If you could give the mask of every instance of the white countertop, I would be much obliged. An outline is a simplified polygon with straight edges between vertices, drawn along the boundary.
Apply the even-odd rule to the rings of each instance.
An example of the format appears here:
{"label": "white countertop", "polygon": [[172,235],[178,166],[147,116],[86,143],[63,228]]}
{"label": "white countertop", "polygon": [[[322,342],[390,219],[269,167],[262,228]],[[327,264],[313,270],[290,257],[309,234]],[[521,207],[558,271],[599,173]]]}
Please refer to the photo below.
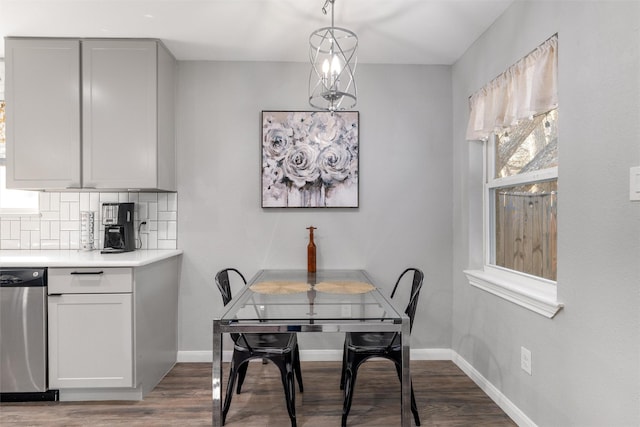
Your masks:
{"label": "white countertop", "polygon": [[90,251],[68,250],[0,250],[0,267],[138,267],[183,254],[181,249],[172,250],[138,250],[130,252],[115,254],[101,254],[99,250]]}

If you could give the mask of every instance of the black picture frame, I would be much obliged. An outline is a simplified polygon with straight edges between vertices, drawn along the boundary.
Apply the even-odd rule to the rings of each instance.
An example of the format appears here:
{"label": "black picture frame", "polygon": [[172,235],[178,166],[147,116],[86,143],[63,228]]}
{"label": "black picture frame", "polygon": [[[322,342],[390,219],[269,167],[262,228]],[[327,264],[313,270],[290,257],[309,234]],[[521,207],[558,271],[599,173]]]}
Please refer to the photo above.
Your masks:
{"label": "black picture frame", "polygon": [[261,140],[262,153],[261,160],[262,208],[359,208],[359,112],[355,111],[326,112],[322,111],[274,111],[264,110],[261,114],[262,127]]}

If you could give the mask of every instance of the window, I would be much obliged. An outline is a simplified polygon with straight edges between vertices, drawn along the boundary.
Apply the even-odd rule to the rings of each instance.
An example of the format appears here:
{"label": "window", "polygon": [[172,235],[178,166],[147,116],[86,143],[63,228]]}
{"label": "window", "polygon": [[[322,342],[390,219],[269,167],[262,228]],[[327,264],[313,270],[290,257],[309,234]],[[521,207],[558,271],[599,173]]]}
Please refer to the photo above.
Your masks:
{"label": "window", "polygon": [[557,212],[558,194],[557,171],[557,125],[558,111],[555,109],[547,113],[519,123],[494,135],[487,151],[489,166],[487,170],[493,172],[488,177],[485,191],[486,204],[489,210],[487,217],[489,234],[488,264],[516,271],[556,282],[557,272]]}
{"label": "window", "polygon": [[470,116],[466,139],[484,141],[485,164],[484,171],[484,265],[482,269],[465,271],[470,284],[547,317],[552,318],[564,305],[557,301],[558,159],[557,35],[548,40],[470,97]]}
{"label": "window", "polygon": [[[0,215],[14,214],[17,215],[24,215],[39,214],[39,209],[38,202],[39,200],[37,192],[32,191],[10,190],[6,188],[6,151],[5,116],[5,102],[0,100]],[[0,85],[4,80],[0,75]]]}

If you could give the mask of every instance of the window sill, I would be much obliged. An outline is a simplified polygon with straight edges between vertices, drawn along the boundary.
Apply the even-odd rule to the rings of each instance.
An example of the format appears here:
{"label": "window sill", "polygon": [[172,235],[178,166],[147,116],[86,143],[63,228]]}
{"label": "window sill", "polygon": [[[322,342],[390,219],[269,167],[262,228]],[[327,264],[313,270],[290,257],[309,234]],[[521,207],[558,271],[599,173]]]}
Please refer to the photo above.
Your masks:
{"label": "window sill", "polygon": [[465,270],[464,272],[470,284],[471,285],[495,295],[548,318],[552,318],[564,307],[563,303],[557,301],[557,292],[555,283],[537,279],[492,268],[487,268],[484,270]]}

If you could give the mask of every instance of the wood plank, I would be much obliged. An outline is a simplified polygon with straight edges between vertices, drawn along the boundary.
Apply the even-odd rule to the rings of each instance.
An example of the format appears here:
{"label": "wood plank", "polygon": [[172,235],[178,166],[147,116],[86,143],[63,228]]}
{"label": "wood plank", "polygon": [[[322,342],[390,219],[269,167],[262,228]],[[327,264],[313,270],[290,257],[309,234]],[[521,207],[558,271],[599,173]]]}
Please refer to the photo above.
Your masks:
{"label": "wood plank", "polygon": [[[0,403],[0,423],[3,427],[28,425],[43,426],[205,426],[211,424],[211,363],[179,363],[171,371],[143,401]],[[455,426],[516,426],[514,422],[451,361],[412,361],[412,377],[422,425]],[[278,370],[273,364],[251,363],[241,395],[234,395],[226,423],[227,427],[288,426],[289,422]],[[398,426],[400,422],[400,387],[396,372],[391,363],[386,361],[371,361],[360,367],[348,426]],[[296,392],[296,406],[298,426],[340,426],[343,394],[339,387],[341,362],[302,362],[302,368],[305,390],[303,394]],[[224,387],[229,364],[224,364],[225,374]]]}

